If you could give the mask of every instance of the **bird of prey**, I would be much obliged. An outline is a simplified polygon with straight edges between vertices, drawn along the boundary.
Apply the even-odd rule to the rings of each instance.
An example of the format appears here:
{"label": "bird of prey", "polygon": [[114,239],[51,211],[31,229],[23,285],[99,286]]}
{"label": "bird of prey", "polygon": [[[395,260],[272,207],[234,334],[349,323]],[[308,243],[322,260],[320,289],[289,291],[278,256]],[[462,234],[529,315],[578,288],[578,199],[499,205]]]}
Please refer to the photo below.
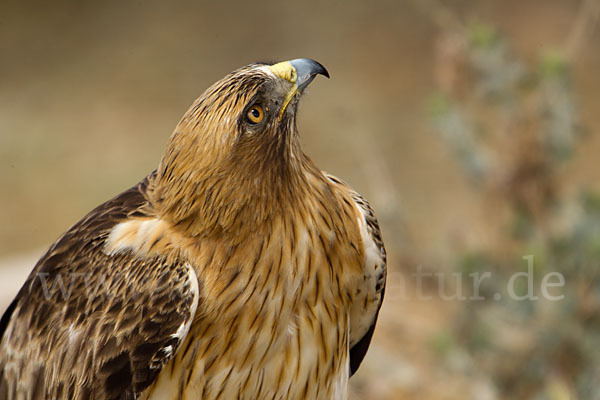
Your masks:
{"label": "bird of prey", "polygon": [[158,168],[136,185],[91,211],[58,239],[40,259],[0,322],[0,399],[345,399],[349,377],[356,371],[369,346],[384,293],[386,274],[386,256],[378,224],[370,205],[342,181],[319,170],[300,148],[296,120],[297,105],[305,88],[318,74],[329,76],[324,66],[310,59],[297,59],[274,64],[256,63],[237,69],[207,89],[193,104],[175,128]]}

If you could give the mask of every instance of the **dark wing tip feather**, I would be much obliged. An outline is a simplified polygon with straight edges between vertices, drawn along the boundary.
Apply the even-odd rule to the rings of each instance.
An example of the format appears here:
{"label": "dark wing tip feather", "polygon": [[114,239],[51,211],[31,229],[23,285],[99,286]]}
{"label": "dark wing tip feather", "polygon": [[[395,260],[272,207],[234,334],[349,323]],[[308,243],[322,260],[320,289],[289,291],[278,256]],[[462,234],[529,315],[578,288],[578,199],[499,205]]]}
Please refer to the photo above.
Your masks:
{"label": "dark wing tip feather", "polygon": [[374,332],[375,324],[373,324],[359,342],[354,345],[350,350],[350,376],[353,376],[358,369],[364,358],[368,350]]}
{"label": "dark wing tip feather", "polygon": [[358,193],[354,192],[354,200],[357,206],[363,210],[367,227],[367,230],[378,249],[383,263],[382,266],[384,275],[382,288],[376,287],[377,292],[381,289],[381,294],[378,307],[371,326],[364,336],[350,349],[350,377],[356,372],[363,360],[369,347],[384,297],[385,291],[385,284],[387,256],[378,221],[372,208],[368,202]]}
{"label": "dark wing tip feather", "polygon": [[364,358],[367,352],[371,342],[380,309],[383,302],[385,291],[385,286],[382,290],[380,304],[374,319],[373,323],[367,332],[350,350],[350,377],[353,376],[358,369]]}
{"label": "dark wing tip feather", "polygon": [[18,303],[18,297],[15,297],[8,307],[5,311],[0,320],[0,343],[10,320],[13,313]]}

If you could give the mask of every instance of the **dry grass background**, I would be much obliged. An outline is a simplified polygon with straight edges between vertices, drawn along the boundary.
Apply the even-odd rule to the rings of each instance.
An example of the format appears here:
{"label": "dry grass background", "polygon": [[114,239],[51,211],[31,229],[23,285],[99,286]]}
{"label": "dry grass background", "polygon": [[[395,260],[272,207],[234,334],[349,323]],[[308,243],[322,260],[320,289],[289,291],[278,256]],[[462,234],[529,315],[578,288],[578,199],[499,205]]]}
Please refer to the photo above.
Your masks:
{"label": "dry grass background", "polygon": [[[496,26],[526,63],[545,48],[565,48],[583,3],[575,0],[384,1],[244,2],[76,1],[22,2],[8,0],[0,3],[0,258],[0,293],[4,308],[44,248],[94,206],[132,185],[156,167],[167,139],[184,110],[209,85],[233,69],[253,61],[311,57],[326,65],[333,78],[317,80],[304,98],[298,122],[305,150],[322,168],[343,178],[370,199],[380,217],[393,273],[411,274],[420,264],[433,271],[447,271],[455,261],[457,238],[478,244],[493,240],[486,232],[492,216],[444,144],[432,132],[425,108],[427,97],[439,88],[440,38],[454,21],[485,21]],[[400,287],[391,281],[370,355],[353,381],[355,399],[493,399],[502,397],[488,372],[472,367],[467,374],[462,365],[474,362],[466,352],[454,352],[450,360],[436,351],[436,338],[451,327],[463,304],[434,298],[428,301],[407,300],[394,295],[394,289],[406,289],[407,297],[414,298],[414,286]],[[577,42],[571,66],[575,93],[581,118],[588,133],[577,145],[577,157],[560,169],[560,180],[565,192],[576,192],[582,185],[599,189],[600,118],[600,31],[587,30]],[[563,391],[559,378],[558,390],[553,386],[535,398],[593,398],[575,394],[568,383]]]}

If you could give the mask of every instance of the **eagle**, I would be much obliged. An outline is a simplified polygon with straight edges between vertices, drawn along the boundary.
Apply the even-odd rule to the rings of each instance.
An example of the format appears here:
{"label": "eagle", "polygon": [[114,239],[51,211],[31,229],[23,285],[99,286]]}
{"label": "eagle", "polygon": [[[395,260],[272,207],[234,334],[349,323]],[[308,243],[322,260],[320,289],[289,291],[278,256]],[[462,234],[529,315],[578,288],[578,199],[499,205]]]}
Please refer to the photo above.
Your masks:
{"label": "eagle", "polygon": [[306,87],[318,75],[330,76],[322,64],[310,59],[297,59],[276,63],[255,63],[237,69],[207,89],[186,112],[172,134],[158,168],[134,186],[92,210],[62,235],[37,263],[0,321],[0,399],[346,399],[349,383],[368,350],[384,294],[386,275],[386,255],[375,213],[364,198],[339,179],[320,170],[300,148],[296,119],[298,102]]}

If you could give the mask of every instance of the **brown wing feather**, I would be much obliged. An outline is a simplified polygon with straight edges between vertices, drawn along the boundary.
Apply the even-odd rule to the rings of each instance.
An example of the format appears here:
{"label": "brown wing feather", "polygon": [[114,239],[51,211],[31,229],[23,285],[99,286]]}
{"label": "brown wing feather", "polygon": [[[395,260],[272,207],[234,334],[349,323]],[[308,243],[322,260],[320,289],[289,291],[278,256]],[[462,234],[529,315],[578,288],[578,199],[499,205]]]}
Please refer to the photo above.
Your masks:
{"label": "brown wing feather", "polygon": [[6,326],[0,346],[0,398],[57,398],[80,399],[94,398],[113,399],[133,399],[155,379],[164,364],[170,360],[182,340],[181,329],[193,316],[195,293],[188,267],[184,261],[171,257],[138,258],[128,252],[108,256],[103,250],[109,230],[118,223],[133,216],[143,216],[147,207],[144,194],[147,184],[146,180],[95,209],[63,235],[39,261],[17,296],[12,314],[3,319]]}
{"label": "brown wing feather", "polygon": [[372,323],[367,331],[358,342],[353,345],[350,350],[350,377],[356,372],[365,356],[369,347],[374,331],[380,309],[384,299],[387,270],[387,256],[378,222],[374,212],[369,203],[359,194],[354,191],[353,198],[357,206],[361,209],[366,225],[368,235],[377,249],[379,260],[376,268],[375,292],[374,297],[377,302],[376,312],[372,317]]}
{"label": "brown wing feather", "polygon": [[325,176],[333,183],[349,194],[360,213],[359,222],[363,228],[361,233],[363,241],[363,249],[365,253],[365,259],[363,267],[363,279],[360,291],[356,294],[352,308],[350,326],[351,341],[350,354],[350,377],[356,372],[364,358],[370,345],[384,296],[387,273],[387,256],[378,222],[372,207],[362,196],[337,177],[324,172]]}

